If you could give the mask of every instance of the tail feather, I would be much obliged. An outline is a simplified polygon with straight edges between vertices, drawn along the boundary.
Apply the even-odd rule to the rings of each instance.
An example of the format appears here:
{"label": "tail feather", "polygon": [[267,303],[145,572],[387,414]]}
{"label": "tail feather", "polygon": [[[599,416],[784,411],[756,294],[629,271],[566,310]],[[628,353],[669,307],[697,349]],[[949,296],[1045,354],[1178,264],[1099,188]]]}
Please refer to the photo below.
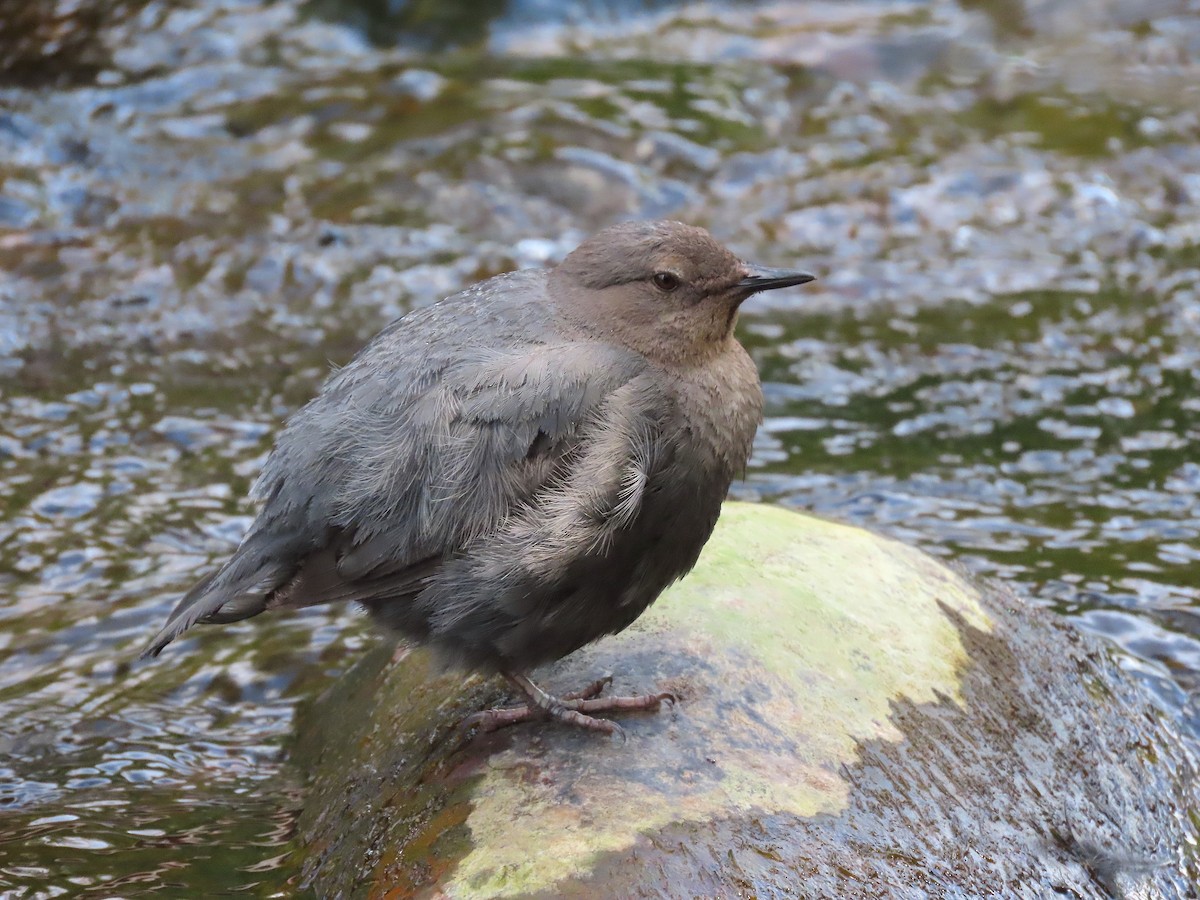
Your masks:
{"label": "tail feather", "polygon": [[222,593],[213,590],[213,583],[222,572],[218,569],[206,576],[189,590],[176,606],[166,622],[139,655],[139,659],[155,657],[172,641],[206,615],[210,615],[220,608],[224,601]]}
{"label": "tail feather", "polygon": [[197,623],[227,623],[255,616],[266,609],[268,598],[288,576],[284,567],[273,561],[264,566],[261,555],[253,552],[247,553],[245,543],[225,566],[209,574],[190,589],[179,602],[164,625],[141,652],[138,659],[155,657],[173,640]]}
{"label": "tail feather", "polygon": [[249,535],[226,564],[197,582],[181,599],[160,630],[140,653],[139,659],[155,657],[171,642],[196,624],[223,624],[250,618],[270,608],[297,608],[333,602],[358,602],[381,614],[386,621],[404,621],[409,629],[421,629],[420,611],[413,611],[408,600],[417,595],[445,562],[440,554],[412,562],[391,560],[377,549],[364,544],[359,549],[360,554],[376,553],[365,562],[359,559],[356,577],[348,578],[341,568],[344,550],[351,542],[317,544],[293,532],[264,528]]}

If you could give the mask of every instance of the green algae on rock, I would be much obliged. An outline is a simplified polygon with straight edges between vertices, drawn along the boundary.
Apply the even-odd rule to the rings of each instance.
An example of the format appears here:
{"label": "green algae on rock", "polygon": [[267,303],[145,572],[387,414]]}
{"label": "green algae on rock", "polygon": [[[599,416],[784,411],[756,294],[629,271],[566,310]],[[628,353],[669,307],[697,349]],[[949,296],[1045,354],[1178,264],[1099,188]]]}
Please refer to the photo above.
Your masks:
{"label": "green algae on rock", "polygon": [[[309,855],[308,876],[322,895],[570,896],[604,889],[619,896],[684,896],[745,890],[794,896],[876,896],[880,885],[986,887],[1007,872],[1028,888],[1070,887],[1089,897],[1126,869],[1165,887],[1196,872],[1182,851],[1196,835],[1186,814],[1198,808],[1191,788],[1176,783],[1183,751],[1156,716],[1129,717],[1129,705],[1147,703],[1095,647],[1006,598],[989,594],[919,551],[864,531],[771,507],[730,503],[696,570],[628,631],[587,648],[550,668],[545,682],[564,691],[611,669],[619,691],[670,689],[681,698],[675,710],[621,719],[631,736],[624,747],[551,725],[524,726],[459,744],[454,724],[474,707],[498,699],[490,684],[435,670],[424,650],[407,654],[391,666],[383,649],[366,660],[303,718],[292,760],[314,778],[298,833]],[[1178,858],[1163,862],[1162,847],[1180,847]],[[947,729],[945,741],[932,745],[924,736]],[[1133,760],[1127,746],[1155,747]],[[1104,715],[1110,703],[1123,708],[1121,716]]]}

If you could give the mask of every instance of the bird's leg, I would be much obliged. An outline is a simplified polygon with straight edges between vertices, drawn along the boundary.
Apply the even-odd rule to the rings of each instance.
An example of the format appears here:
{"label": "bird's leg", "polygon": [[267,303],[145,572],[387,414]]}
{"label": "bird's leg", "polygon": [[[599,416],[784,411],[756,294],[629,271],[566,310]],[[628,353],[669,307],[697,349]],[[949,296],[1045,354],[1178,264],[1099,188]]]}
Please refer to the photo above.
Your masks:
{"label": "bird's leg", "polygon": [[611,681],[611,676],[598,680],[580,691],[572,692],[557,698],[544,691],[524,675],[506,672],[503,676],[529,698],[530,702],[524,706],[486,710],[468,716],[461,725],[464,730],[476,727],[488,732],[517,723],[550,718],[590,730],[599,731],[624,738],[624,732],[617,723],[592,717],[586,713],[618,711],[656,710],[664,701],[675,703],[676,697],[669,693],[662,693],[623,697],[602,698],[598,696]]}

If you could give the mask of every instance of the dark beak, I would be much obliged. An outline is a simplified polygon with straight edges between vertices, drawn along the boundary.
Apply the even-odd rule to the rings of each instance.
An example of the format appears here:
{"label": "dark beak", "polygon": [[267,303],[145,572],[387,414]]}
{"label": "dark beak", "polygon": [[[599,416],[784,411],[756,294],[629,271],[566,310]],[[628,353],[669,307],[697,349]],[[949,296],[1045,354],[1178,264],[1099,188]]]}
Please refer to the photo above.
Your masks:
{"label": "dark beak", "polygon": [[766,267],[753,264],[744,263],[748,275],[738,283],[738,287],[748,296],[754,293],[804,284],[815,280],[816,276],[804,272]]}

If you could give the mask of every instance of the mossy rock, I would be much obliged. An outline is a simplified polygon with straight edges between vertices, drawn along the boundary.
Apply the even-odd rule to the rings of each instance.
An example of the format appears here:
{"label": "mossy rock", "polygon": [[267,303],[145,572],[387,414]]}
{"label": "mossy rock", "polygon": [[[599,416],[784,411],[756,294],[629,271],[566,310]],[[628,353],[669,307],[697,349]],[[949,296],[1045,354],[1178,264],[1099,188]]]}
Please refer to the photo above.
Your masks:
{"label": "mossy rock", "polygon": [[1195,853],[1199,804],[1184,742],[1097,644],[1010,597],[985,589],[919,551],[861,530],[776,508],[730,502],[694,573],[666,593],[636,625],[537,674],[542,685],[561,693],[611,671],[621,694],[668,689],[681,698],[675,708],[620,718],[630,737],[625,744],[551,723],[525,724],[463,743],[456,725],[469,711],[506,700],[501,684],[441,670],[427,653],[380,646],[301,718],[291,760],[312,779],[298,828],[308,879],[322,897],[732,896],[778,897],[1069,896],[1185,896],[1200,875]]}

